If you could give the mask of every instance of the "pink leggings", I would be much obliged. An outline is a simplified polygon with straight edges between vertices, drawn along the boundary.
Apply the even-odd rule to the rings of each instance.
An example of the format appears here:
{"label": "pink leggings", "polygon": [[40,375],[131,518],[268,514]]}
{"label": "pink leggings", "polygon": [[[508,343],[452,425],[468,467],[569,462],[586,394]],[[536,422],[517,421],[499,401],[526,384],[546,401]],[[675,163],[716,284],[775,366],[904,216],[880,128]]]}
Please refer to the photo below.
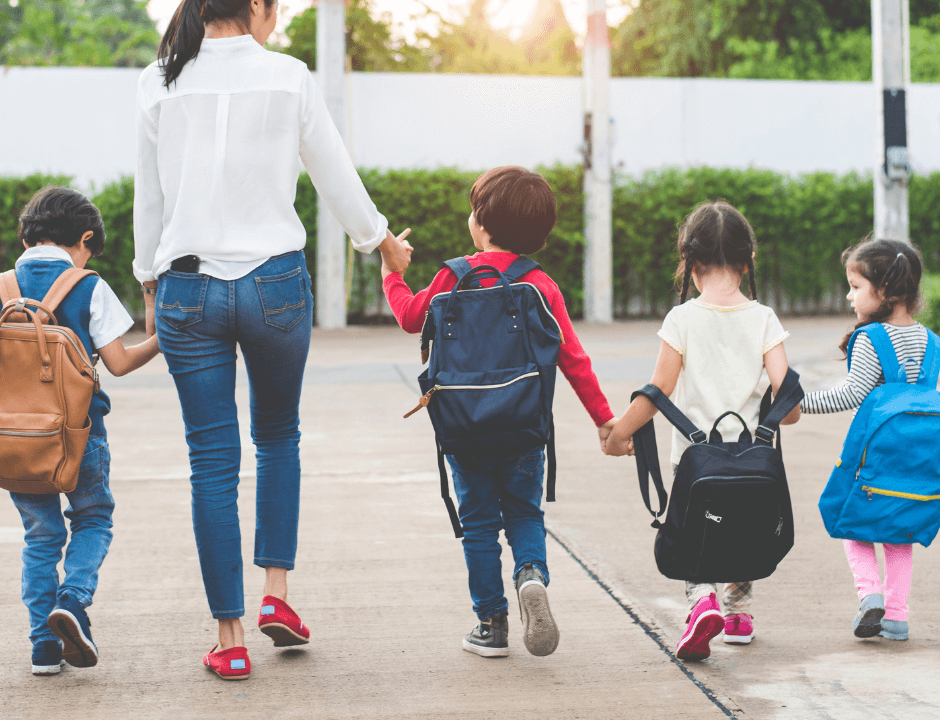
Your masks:
{"label": "pink leggings", "polygon": [[885,559],[885,580],[883,585],[880,580],[879,568],[873,543],[848,540],[844,540],[845,551],[854,577],[860,600],[871,594],[883,594],[885,602],[885,618],[891,620],[906,621],[909,609],[907,605],[911,586],[913,556],[911,544],[883,544]]}

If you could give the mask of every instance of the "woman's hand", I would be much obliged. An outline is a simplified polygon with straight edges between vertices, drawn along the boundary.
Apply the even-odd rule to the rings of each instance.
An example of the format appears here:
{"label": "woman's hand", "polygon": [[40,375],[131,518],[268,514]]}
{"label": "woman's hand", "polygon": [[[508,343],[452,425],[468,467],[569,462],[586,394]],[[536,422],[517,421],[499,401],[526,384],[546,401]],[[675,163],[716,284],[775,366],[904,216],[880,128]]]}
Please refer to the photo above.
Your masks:
{"label": "woman's hand", "polygon": [[405,239],[411,232],[410,227],[396,238],[389,229],[385,239],[378,247],[382,257],[382,275],[383,279],[393,272],[404,273],[411,261],[412,246]]}
{"label": "woman's hand", "polygon": [[[156,334],[155,323],[155,294],[145,292],[143,296],[145,307],[145,327],[148,337],[152,337]],[[148,282],[143,284],[148,288],[156,289],[157,282]]]}

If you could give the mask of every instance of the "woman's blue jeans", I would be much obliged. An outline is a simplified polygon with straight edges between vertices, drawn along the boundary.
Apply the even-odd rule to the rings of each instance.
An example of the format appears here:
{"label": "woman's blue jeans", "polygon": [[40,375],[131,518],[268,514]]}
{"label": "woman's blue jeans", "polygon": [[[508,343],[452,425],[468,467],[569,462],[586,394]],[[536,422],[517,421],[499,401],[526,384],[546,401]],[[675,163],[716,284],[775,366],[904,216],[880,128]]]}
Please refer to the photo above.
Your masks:
{"label": "woman's blue jeans", "polygon": [[542,573],[547,585],[549,577],[546,561],[545,530],[541,503],[544,468],[544,453],[542,448],[536,448],[516,457],[499,459],[471,456],[446,456],[451,467],[460,520],[464,531],[463,546],[469,574],[469,586],[474,611],[481,620],[508,610],[508,603],[504,594],[498,537],[500,530],[504,530],[514,558],[513,578],[527,561]]}
{"label": "woman's blue jeans", "polygon": [[156,297],[156,326],[160,346],[178,390],[189,451],[191,471],[193,525],[209,607],[216,620],[244,616],[243,568],[237,502],[241,449],[235,397],[236,371],[236,345],[241,347],[249,379],[251,436],[256,448],[257,470],[254,564],[264,567],[293,568],[296,553],[300,487],[299,432],[299,402],[313,319],[313,299],[303,253],[299,251],[272,258],[246,276],[229,282],[201,274],[170,271],[161,276]]}

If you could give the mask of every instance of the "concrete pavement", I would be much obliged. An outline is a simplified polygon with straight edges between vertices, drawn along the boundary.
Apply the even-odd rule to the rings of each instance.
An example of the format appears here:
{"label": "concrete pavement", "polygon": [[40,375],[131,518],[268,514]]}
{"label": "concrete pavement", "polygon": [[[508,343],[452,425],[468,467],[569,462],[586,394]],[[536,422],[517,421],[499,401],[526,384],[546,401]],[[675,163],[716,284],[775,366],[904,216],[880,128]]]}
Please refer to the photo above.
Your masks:
{"label": "concrete pavement", "polygon": [[[216,640],[205,600],[190,522],[187,456],[175,390],[161,358],[129,377],[104,379],[115,409],[107,419],[112,453],[112,489],[116,498],[115,537],[90,614],[101,658],[96,669],[67,668],[56,678],[30,675],[26,612],[18,597],[22,528],[11,502],[0,503],[0,665],[2,718],[206,718],[210,717],[417,718],[933,718],[940,715],[940,690],[934,680],[940,624],[932,614],[940,583],[935,552],[916,550],[910,642],[857,641],[849,629],[857,601],[840,542],[828,538],[814,506],[851,419],[847,416],[807,417],[784,433],[784,445],[797,525],[797,545],[774,576],[757,584],[755,603],[757,639],[748,647],[730,647],[714,641],[711,660],[684,666],[670,655],[685,625],[682,584],[659,577],[652,556],[653,531],[638,492],[634,461],[601,456],[593,427],[567,383],[559,381],[556,402],[559,468],[558,503],[546,506],[552,607],[561,629],[560,648],[548,659],[529,656],[522,645],[515,601],[511,596],[511,657],[487,660],[461,651],[460,640],[473,624],[460,542],[454,539],[440,498],[430,423],[424,413],[401,420],[417,396],[418,342],[395,328],[351,328],[341,332],[315,332],[302,402],[302,504],[297,569],[290,574],[290,601],[312,628],[312,643],[304,650],[275,650],[254,625],[263,579],[262,571],[246,564],[246,640],[254,668],[249,682],[225,683],[201,667],[201,657]],[[616,413],[625,407],[631,390],[648,380],[658,343],[655,322],[577,327]],[[836,381],[845,367],[825,358],[848,324],[847,319],[788,321],[787,352],[809,390]],[[247,419],[247,389],[243,381],[239,389],[244,456],[240,493],[244,557],[251,561],[254,473]],[[667,427],[659,426],[664,464],[668,459]],[[507,550],[504,582],[511,588]]]}

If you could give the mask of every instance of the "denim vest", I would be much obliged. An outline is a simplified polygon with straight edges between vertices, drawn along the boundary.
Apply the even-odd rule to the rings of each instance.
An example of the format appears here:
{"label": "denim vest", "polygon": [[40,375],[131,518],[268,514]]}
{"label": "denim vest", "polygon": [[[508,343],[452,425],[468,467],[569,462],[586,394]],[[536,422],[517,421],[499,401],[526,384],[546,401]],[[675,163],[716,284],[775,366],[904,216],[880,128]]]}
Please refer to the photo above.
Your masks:
{"label": "denim vest", "polygon": [[[96,284],[100,278],[91,276],[83,279],[74,287],[56,309],[54,313],[59,325],[71,329],[82,343],[90,359],[94,350],[89,330],[91,298]],[[23,297],[41,301],[58,277],[72,266],[70,262],[55,260],[22,260],[16,270],[16,279]],[[106,435],[103,417],[110,412],[110,400],[103,390],[99,390],[92,398],[89,410],[89,418],[91,422],[91,435]]]}

